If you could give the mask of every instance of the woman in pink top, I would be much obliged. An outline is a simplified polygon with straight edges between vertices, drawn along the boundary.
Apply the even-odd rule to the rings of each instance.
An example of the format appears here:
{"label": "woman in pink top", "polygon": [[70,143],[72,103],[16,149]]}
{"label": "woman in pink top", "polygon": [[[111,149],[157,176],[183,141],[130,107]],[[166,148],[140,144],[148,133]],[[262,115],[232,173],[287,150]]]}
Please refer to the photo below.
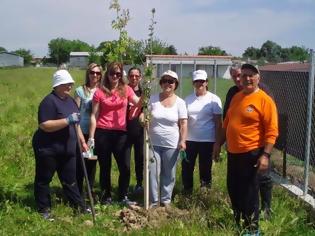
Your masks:
{"label": "woman in pink top", "polygon": [[95,137],[95,151],[98,157],[100,168],[100,184],[102,192],[102,195],[100,199],[102,204],[106,204],[111,203],[111,155],[113,154],[118,166],[119,172],[119,199],[122,203],[129,204],[133,203],[127,198],[127,193],[129,185],[130,175],[130,157],[126,154],[127,148],[126,115],[128,102],[138,104],[140,99],[135,94],[131,87],[127,86],[123,79],[123,64],[116,62],[111,62],[108,66],[100,87],[94,94],[92,102],[92,106],[91,121],[89,135],[89,144],[93,146]]}

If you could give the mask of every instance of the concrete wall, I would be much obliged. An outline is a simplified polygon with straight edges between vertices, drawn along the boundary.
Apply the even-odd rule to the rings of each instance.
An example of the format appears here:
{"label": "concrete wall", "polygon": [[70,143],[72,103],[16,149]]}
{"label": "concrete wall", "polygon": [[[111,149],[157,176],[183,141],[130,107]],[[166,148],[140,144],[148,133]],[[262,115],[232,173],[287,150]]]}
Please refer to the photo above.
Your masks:
{"label": "concrete wall", "polygon": [[18,66],[23,67],[24,65],[24,58],[14,54],[3,52],[1,53],[0,54],[0,67]]}

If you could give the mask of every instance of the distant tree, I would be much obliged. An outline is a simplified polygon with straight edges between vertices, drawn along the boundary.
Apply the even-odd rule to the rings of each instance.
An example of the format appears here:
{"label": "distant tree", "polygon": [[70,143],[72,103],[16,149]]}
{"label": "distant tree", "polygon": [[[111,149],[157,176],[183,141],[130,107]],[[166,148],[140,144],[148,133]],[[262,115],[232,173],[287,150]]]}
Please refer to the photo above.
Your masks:
{"label": "distant tree", "polygon": [[282,48],[281,51],[281,59],[283,62],[292,60],[290,58],[290,48]]}
{"label": "distant tree", "polygon": [[0,52],[7,52],[7,50],[3,47],[0,46]]}
{"label": "distant tree", "polygon": [[253,59],[256,60],[260,58],[260,49],[256,48],[251,46],[252,47],[248,47],[243,54],[242,53],[243,58],[249,59]]}
{"label": "distant tree", "polygon": [[96,63],[100,65],[101,65],[101,60],[102,56],[98,54],[98,52],[96,48],[92,46],[90,50],[89,59],[88,57],[89,63],[89,64],[92,63]]}
{"label": "distant tree", "polygon": [[170,55],[177,55],[177,51],[174,45],[171,45],[166,48],[167,49],[167,53],[165,54]]}
{"label": "distant tree", "polygon": [[217,55],[224,56],[228,55],[224,49],[223,51],[220,47],[214,46],[206,46],[204,47],[200,47],[198,53],[198,55]]}
{"label": "distant tree", "polygon": [[302,62],[308,59],[309,57],[309,53],[308,49],[304,48],[305,47],[292,46],[289,50],[289,59],[293,61],[298,61]]}
{"label": "distant tree", "polygon": [[145,60],[145,54],[144,52],[145,46],[143,42],[138,40],[134,40],[130,38],[129,40],[129,44],[128,44],[126,56],[125,61],[126,59],[127,64],[136,65],[140,65],[144,64]]}
{"label": "distant tree", "polygon": [[78,40],[69,40],[62,38],[55,38],[57,39],[52,39],[48,44],[49,51],[49,55],[52,59],[53,62],[59,64],[68,62],[70,57],[70,52],[74,51],[83,52],[81,51],[86,51],[88,52],[92,50],[92,47],[88,44],[82,41]]}
{"label": "distant tree", "polygon": [[281,61],[281,46],[274,42],[269,40],[267,40],[261,47],[260,51],[261,57],[265,58],[267,61],[271,62],[276,63]]}
{"label": "distant tree", "polygon": [[177,55],[176,49],[173,45],[169,45],[165,42],[157,38],[152,38],[154,39],[146,40],[144,43],[145,46],[144,53],[147,55],[152,53],[154,55]]}
{"label": "distant tree", "polygon": [[33,56],[30,50],[25,49],[21,48],[12,52],[24,58],[24,64],[26,65],[30,64],[33,57]]}

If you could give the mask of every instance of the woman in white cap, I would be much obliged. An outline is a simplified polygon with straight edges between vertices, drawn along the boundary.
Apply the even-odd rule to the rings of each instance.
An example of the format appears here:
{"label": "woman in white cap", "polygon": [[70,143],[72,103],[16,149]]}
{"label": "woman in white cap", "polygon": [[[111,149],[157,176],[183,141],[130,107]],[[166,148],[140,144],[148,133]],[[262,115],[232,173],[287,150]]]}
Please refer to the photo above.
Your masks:
{"label": "woman in white cap", "polygon": [[171,203],[172,194],[175,183],[176,165],[178,158],[179,151],[187,149],[185,143],[187,131],[187,112],[185,102],[175,94],[175,91],[179,85],[178,76],[175,72],[168,70],[162,74],[160,81],[162,92],[151,96],[149,104],[152,117],[149,127],[149,134],[153,148],[151,151],[151,157],[152,161],[149,166],[150,173],[149,177],[150,185],[150,199],[151,207],[157,206],[160,201],[162,206],[167,206]]}
{"label": "woman in white cap", "polygon": [[186,151],[187,155],[187,159],[182,160],[182,180],[184,187],[184,193],[192,193],[193,187],[193,175],[196,158],[199,156],[199,165],[200,183],[201,187],[211,187],[212,177],[211,168],[212,170],[212,159],[213,145],[218,139],[219,132],[222,125],[222,106],[220,98],[214,94],[208,91],[208,80],[206,71],[202,70],[193,71],[193,82],[194,92],[185,98],[188,114],[188,132],[186,144],[187,146]]}
{"label": "woman in white cap", "polygon": [[[92,110],[92,100],[94,93],[99,86],[101,81],[102,75],[102,67],[95,63],[90,63],[86,72],[85,81],[83,85],[76,88],[74,95],[75,100],[80,110],[80,126],[84,136],[85,140],[88,141],[89,136],[90,118]],[[85,164],[89,181],[90,186],[92,191],[92,195],[94,196],[93,188],[95,179],[96,167],[97,160],[90,158],[85,158]],[[83,190],[83,185],[84,173],[83,171],[81,157],[79,157],[77,161],[78,161],[77,172],[77,180],[80,193],[82,194]]]}
{"label": "woman in white cap", "polygon": [[[64,193],[68,199],[71,206],[77,209],[85,211],[85,207],[80,195],[76,181],[76,157],[77,135],[75,125],[79,123],[80,119],[79,111],[76,103],[70,94],[74,81],[68,71],[64,70],[58,70],[53,76],[53,91],[44,98],[39,105],[38,114],[38,121],[39,127],[33,137],[33,147],[35,155],[36,170],[35,171],[34,191],[35,199],[38,211],[45,219],[52,221],[53,219],[50,212],[51,206],[51,202],[50,189],[49,185],[55,172],[57,171]],[[78,126],[78,133],[83,150],[87,150],[87,146],[84,140],[80,127]]]}

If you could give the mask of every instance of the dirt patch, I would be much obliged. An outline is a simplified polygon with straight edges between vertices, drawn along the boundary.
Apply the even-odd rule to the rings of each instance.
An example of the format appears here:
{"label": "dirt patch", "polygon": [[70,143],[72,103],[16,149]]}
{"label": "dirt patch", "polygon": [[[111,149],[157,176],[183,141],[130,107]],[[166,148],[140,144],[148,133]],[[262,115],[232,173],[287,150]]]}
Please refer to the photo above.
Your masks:
{"label": "dirt patch", "polygon": [[157,207],[147,210],[139,206],[131,206],[128,208],[124,208],[116,213],[116,214],[120,219],[124,225],[124,231],[137,230],[145,227],[154,228],[159,227],[167,223],[172,219],[180,219],[187,218],[190,213],[186,210],[181,210],[175,207]]}
{"label": "dirt patch", "polygon": [[[286,172],[287,178],[293,184],[300,186],[304,184],[304,167],[291,164],[287,164]],[[275,150],[274,150],[272,154],[272,166],[274,171],[281,176],[283,175],[283,155],[281,151]],[[310,170],[309,177],[309,194],[315,197],[315,173],[311,171]]]}

